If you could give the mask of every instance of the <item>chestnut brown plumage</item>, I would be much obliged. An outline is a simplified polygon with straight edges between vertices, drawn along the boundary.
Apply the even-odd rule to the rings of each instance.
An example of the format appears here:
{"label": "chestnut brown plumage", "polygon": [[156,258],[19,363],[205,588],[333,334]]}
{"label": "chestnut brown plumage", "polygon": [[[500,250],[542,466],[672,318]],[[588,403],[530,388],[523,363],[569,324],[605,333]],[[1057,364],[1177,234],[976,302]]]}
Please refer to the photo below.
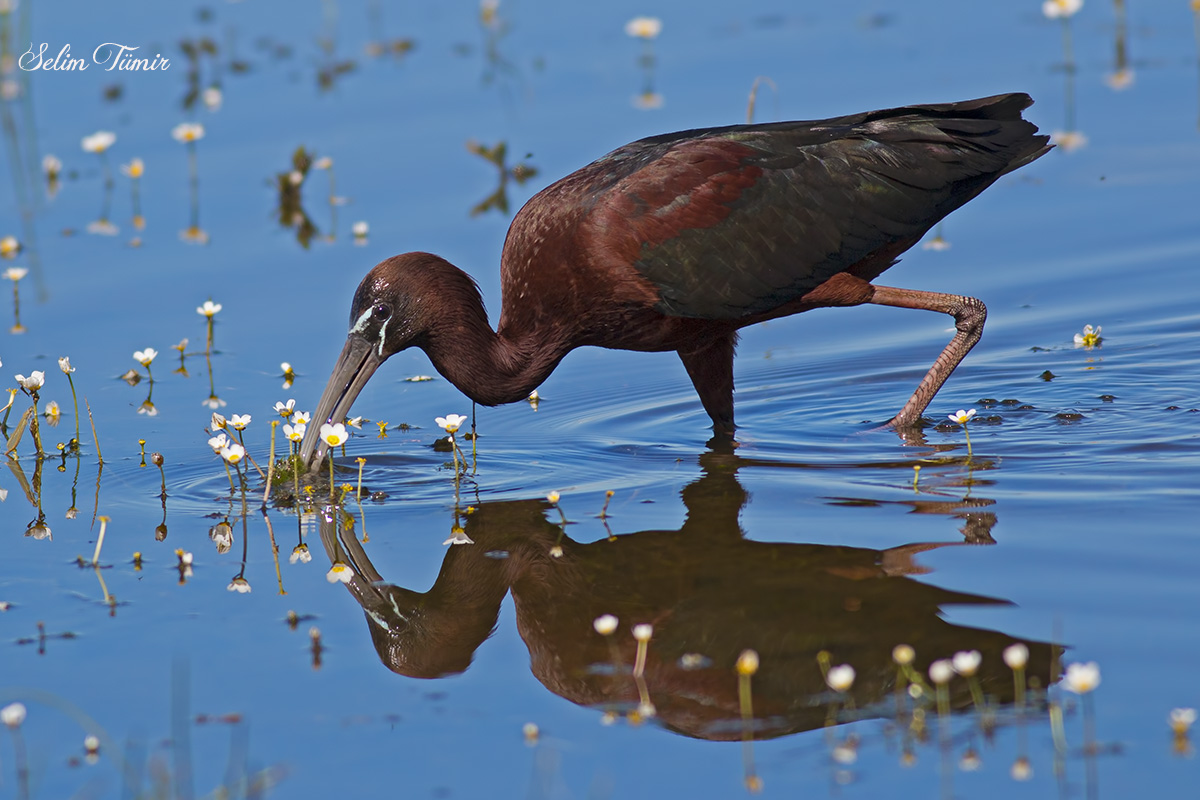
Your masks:
{"label": "chestnut brown plumage", "polygon": [[987,314],[983,303],[971,297],[878,286],[871,283],[935,224],[1003,175],[1043,155],[1051,146],[1020,113],[1033,102],[1025,94],[1010,94],[962,102],[896,108],[825,120],[729,126],[660,135],[628,144],[540,191],[517,214],[508,232],[501,263],[502,308],[497,331],[491,329],[477,286],[468,275],[434,254],[409,253],[388,259],[371,269],[354,294],[347,341],[303,440],[300,457],[308,465],[325,451],[317,432],[322,422],[341,421],[370,376],[390,355],[413,346],[423,349],[439,372],[475,402],[490,406],[525,399],[571,349],[588,345],[627,350],[678,352],[718,436],[733,436],[733,356],[739,327],[820,307],[872,304],[938,311],[954,316],[957,332],[891,424],[898,427],[916,425],[935,393],[978,340]]}

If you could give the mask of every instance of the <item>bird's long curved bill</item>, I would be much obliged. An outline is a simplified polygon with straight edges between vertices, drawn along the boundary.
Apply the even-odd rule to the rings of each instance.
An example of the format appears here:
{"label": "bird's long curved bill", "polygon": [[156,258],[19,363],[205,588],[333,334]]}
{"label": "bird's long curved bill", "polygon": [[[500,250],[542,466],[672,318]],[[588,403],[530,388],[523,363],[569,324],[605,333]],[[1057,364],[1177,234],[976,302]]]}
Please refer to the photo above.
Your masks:
{"label": "bird's long curved bill", "polygon": [[319,465],[327,449],[326,443],[320,439],[320,427],[326,422],[335,424],[343,421],[356,398],[373,374],[383,362],[370,342],[359,336],[350,335],[338,359],[330,378],[307,428],[300,449],[300,457],[303,465],[310,469]]}

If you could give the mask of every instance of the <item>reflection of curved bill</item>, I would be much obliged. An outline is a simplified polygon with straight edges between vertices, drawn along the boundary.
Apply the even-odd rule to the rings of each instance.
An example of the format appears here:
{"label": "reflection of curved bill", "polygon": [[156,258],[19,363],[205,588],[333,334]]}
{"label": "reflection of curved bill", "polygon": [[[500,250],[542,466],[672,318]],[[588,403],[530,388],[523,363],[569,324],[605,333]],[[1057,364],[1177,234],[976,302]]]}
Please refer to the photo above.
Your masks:
{"label": "reflection of curved bill", "polygon": [[[577,704],[621,712],[632,711],[642,698],[632,670],[637,646],[630,629],[641,622],[655,626],[644,671],[645,687],[664,727],[689,736],[717,740],[739,740],[743,730],[734,664],[744,648],[758,651],[762,664],[753,680],[754,738],[779,736],[825,725],[829,695],[816,659],[818,651],[830,651],[834,663],[851,663],[859,674],[851,693],[861,716],[889,715],[897,672],[890,653],[903,642],[916,648],[915,668],[923,673],[931,662],[963,650],[979,650],[984,656],[978,677],[984,692],[1003,704],[1013,702],[1013,679],[1000,654],[1015,639],[1001,633],[954,625],[940,616],[947,604],[998,605],[1006,601],[942,589],[911,578],[922,571],[913,556],[951,543],[917,543],[880,551],[853,547],[749,541],[738,525],[738,514],[747,498],[732,469],[712,468],[682,492],[689,516],[679,531],[645,531],[584,544],[564,536],[562,527],[547,520],[548,503],[538,500],[481,503],[467,519],[467,534],[476,544],[449,548],[434,586],[424,594],[386,583],[368,559],[346,514],[322,514],[321,538],[332,560],[350,563],[356,575],[346,586],[366,611],[369,630],[383,664],[411,677],[433,678],[466,670],[476,649],[494,630],[503,596],[512,591],[519,632],[529,649],[533,674],[551,691]],[[1031,642],[1028,674],[1049,683],[1051,647]],[[607,638],[594,632],[593,621],[605,613],[619,618],[617,631]],[[955,681],[954,706],[966,708],[971,702],[965,681]],[[550,556],[554,545],[562,546],[562,557]],[[350,523],[341,531],[334,516]]]}

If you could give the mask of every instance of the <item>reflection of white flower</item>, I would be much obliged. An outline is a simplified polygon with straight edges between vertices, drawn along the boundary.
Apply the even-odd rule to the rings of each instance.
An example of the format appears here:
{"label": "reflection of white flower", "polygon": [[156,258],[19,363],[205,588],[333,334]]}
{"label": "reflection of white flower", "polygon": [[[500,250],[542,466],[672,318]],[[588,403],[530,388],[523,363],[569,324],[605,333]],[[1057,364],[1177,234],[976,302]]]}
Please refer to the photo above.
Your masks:
{"label": "reflection of white flower", "polygon": [[1068,18],[1074,15],[1082,8],[1083,0],[1044,0],[1042,6],[1043,14],[1050,19]]}
{"label": "reflection of white flower", "polygon": [[365,221],[359,221],[352,224],[352,234],[357,238],[365,238],[369,233],[369,224]]}
{"label": "reflection of white flower", "polygon": [[626,34],[632,37],[644,39],[652,39],[657,37],[661,33],[662,27],[662,23],[660,19],[654,17],[642,16],[638,16],[628,21],[625,26],[625,30]]}
{"label": "reflection of white flower", "polygon": [[173,138],[182,143],[188,143],[196,141],[204,137],[205,133],[203,125],[196,123],[181,123],[171,130],[171,134]]}
{"label": "reflection of white flower", "polygon": [[894,647],[892,653],[893,660],[899,665],[904,665],[911,664],[915,657],[915,652],[914,648],[906,644],[901,644]]}
{"label": "reflection of white flower", "polygon": [[294,547],[288,561],[293,564],[298,563],[309,563],[312,559],[312,555],[307,545],[302,543]]}
{"label": "reflection of white flower", "polygon": [[251,592],[251,586],[245,578],[241,576],[236,576],[227,587],[227,591],[235,591],[239,593],[247,593]]}
{"label": "reflection of white flower", "polygon": [[106,131],[98,131],[81,139],[82,149],[87,152],[98,153],[103,153],[116,142],[116,134]]}
{"label": "reflection of white flower", "polygon": [[853,684],[856,674],[854,668],[848,664],[844,664],[839,666],[831,667],[826,676],[826,681],[829,686],[836,691],[843,692],[848,691]]}
{"label": "reflection of white flower", "polygon": [[354,572],[349,566],[344,563],[339,561],[334,563],[326,575],[327,582],[334,583],[339,582],[348,583],[354,578]]}
{"label": "reflection of white flower", "polygon": [[1108,87],[1116,91],[1121,91],[1132,86],[1134,82],[1134,71],[1128,67],[1124,67],[1106,76],[1104,80]]}
{"label": "reflection of white flower", "polygon": [[443,542],[443,545],[457,545],[474,544],[474,541],[466,534],[464,529],[456,525],[451,532],[451,536]]}
{"label": "reflection of white flower", "polygon": [[611,614],[605,614],[596,618],[593,623],[595,630],[602,635],[609,635],[615,631],[619,623],[618,618]]}
{"label": "reflection of white flower", "polygon": [[89,234],[108,236],[116,236],[119,232],[119,228],[109,220],[102,218],[87,224],[86,230]]}
{"label": "reflection of white flower", "polygon": [[846,739],[836,744],[832,750],[831,755],[834,761],[839,764],[846,766],[854,764],[857,759],[857,739],[852,735]]}
{"label": "reflection of white flower", "polygon": [[332,158],[328,156],[317,158],[312,164],[312,168],[318,170],[325,170],[329,169],[333,166],[333,162]]}
{"label": "reflection of white flower", "polygon": [[1062,148],[1064,152],[1070,153],[1083,148],[1088,144],[1088,139],[1086,135],[1079,131],[1056,131],[1051,134],[1051,139],[1052,143]]}
{"label": "reflection of white flower", "polygon": [[21,246],[16,237],[12,235],[0,238],[0,256],[10,258],[15,255],[21,250]]}
{"label": "reflection of white flower", "polygon": [[223,99],[222,91],[217,86],[210,86],[201,93],[201,97],[202,101],[208,110],[214,112],[220,109]]}
{"label": "reflection of white flower", "polygon": [[657,92],[651,91],[647,91],[637,95],[633,99],[633,103],[634,107],[640,110],[656,110],[662,108],[664,101],[663,95]]}
{"label": "reflection of white flower", "polygon": [[1015,760],[1010,770],[1010,774],[1013,779],[1019,781],[1027,781],[1032,777],[1033,773],[1031,763],[1027,757],[1021,756]]}
{"label": "reflection of white flower", "polygon": [[63,165],[61,160],[52,154],[47,154],[42,161],[42,168],[48,177],[55,178],[61,172]]}
{"label": "reflection of white flower", "polygon": [[1100,671],[1097,662],[1088,662],[1086,663],[1073,663],[1068,665],[1063,683],[1064,688],[1076,694],[1085,694],[1095,689],[1101,683]]}

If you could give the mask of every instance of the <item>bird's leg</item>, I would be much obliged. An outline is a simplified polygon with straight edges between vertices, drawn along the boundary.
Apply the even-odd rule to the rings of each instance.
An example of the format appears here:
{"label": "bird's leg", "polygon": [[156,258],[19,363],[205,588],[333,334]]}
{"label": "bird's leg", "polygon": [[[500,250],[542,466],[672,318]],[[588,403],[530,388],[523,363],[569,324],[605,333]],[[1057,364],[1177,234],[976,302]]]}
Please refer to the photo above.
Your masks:
{"label": "bird's leg", "polygon": [[718,436],[733,437],[735,430],[733,404],[733,362],[736,343],[736,333],[731,332],[709,340],[693,349],[679,350],[679,356],[691,379],[704,408],[712,420],[714,433]]}
{"label": "bird's leg", "polygon": [[957,366],[980,339],[986,318],[986,307],[979,299],[965,296],[879,286],[875,286],[875,292],[869,303],[888,306],[936,311],[952,315],[956,323],[956,334],[939,356],[906,404],[888,424],[894,427],[909,427],[917,424],[932,399]]}

